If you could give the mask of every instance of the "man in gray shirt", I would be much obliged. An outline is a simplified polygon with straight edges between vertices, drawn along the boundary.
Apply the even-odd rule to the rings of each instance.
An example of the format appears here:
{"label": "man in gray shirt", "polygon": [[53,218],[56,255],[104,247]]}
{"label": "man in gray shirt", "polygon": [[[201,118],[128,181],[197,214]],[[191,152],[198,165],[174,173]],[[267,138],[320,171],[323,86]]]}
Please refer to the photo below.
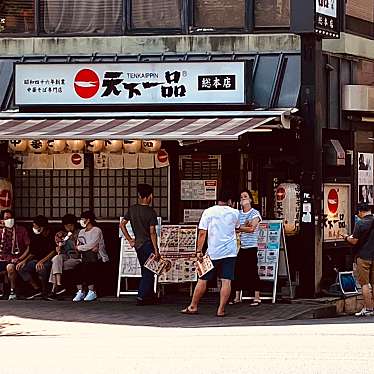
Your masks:
{"label": "man in gray shirt", "polygon": [[[150,205],[153,197],[153,190],[151,186],[147,184],[139,184],[137,188],[138,190],[138,203],[130,207],[120,225],[121,230],[131,246],[135,248],[141,268],[142,277],[140,281],[137,300],[138,305],[151,304],[154,300],[154,292],[153,288],[154,282],[154,274],[148,269],[143,266],[151,254],[154,253],[156,258],[160,258],[157,242],[156,225],[157,227],[157,214]],[[131,238],[126,228],[129,221],[136,239]]]}

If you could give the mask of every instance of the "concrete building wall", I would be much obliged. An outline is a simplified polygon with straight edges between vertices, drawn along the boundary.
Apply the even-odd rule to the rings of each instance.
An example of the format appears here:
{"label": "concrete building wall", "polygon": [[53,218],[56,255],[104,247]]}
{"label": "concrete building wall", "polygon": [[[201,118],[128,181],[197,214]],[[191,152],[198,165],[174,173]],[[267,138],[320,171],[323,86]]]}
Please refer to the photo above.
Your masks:
{"label": "concrete building wall", "polygon": [[132,36],[110,37],[70,37],[48,38],[0,38],[0,56],[14,56],[35,54],[40,55],[54,55],[105,53],[116,54],[179,53],[202,53],[213,52],[222,53],[273,52],[300,51],[300,38],[293,34],[247,34],[245,35],[209,35],[159,36]]}

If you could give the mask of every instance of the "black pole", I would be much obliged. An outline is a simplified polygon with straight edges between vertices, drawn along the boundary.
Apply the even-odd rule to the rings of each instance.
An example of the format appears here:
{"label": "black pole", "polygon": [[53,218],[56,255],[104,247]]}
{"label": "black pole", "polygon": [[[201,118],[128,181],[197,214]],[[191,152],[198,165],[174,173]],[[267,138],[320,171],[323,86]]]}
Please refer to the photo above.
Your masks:
{"label": "black pole", "polygon": [[303,34],[301,38],[301,80],[300,109],[304,122],[301,137],[301,155],[302,165],[301,180],[302,204],[310,203],[312,207],[311,222],[301,222],[301,247],[303,262],[300,277],[300,285],[304,295],[311,296],[318,294],[320,281],[322,274],[322,234],[320,222],[323,198],[322,171],[322,106],[321,95],[323,74],[322,43],[321,39],[313,34]]}

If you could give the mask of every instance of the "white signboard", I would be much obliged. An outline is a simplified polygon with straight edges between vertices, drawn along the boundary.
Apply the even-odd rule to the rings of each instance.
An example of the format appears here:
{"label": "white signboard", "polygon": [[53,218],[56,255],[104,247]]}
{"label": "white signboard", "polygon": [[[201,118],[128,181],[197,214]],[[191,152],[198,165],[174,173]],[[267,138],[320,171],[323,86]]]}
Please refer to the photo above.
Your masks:
{"label": "white signboard", "polygon": [[217,180],[181,180],[181,200],[217,200]]}
{"label": "white signboard", "polygon": [[374,199],[373,194],[373,160],[374,158],[372,153],[358,153],[358,202],[365,202],[373,206]]}
{"label": "white signboard", "polygon": [[323,15],[336,18],[337,16],[337,1],[339,0],[316,0],[316,12]]}
{"label": "white signboard", "polygon": [[89,105],[164,104],[198,104],[205,103],[216,104],[233,103],[240,104],[246,102],[245,75],[245,62],[196,62],[174,63],[118,63],[106,64],[102,63],[52,64],[16,64],[15,75],[15,100],[17,105]]}
{"label": "white signboard", "polygon": [[350,229],[351,214],[350,211],[350,185],[346,184],[324,184],[324,208],[323,223],[324,227],[323,234],[323,238],[324,242],[339,241],[343,240],[343,236],[349,233]]}
{"label": "white signboard", "polygon": [[197,223],[199,222],[201,217],[204,210],[205,209],[184,209],[184,223]]}

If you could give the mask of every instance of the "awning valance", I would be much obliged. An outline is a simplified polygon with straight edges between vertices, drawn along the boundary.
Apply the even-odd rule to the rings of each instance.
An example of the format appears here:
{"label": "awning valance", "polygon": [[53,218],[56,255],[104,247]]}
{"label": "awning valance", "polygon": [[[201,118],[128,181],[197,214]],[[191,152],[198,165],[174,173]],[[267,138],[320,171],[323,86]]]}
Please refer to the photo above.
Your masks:
{"label": "awning valance", "polygon": [[113,119],[113,113],[100,116],[92,117],[93,113],[73,114],[62,119],[56,114],[44,114],[43,119],[36,114],[26,115],[22,113],[14,114],[5,118],[5,113],[0,114],[0,140],[21,139],[84,139],[88,140],[97,139],[150,139],[173,140],[237,140],[239,136],[247,132],[262,131],[276,127],[289,128],[289,111],[275,110],[277,111],[229,112],[218,112],[200,113],[196,112],[170,113],[168,117],[163,113],[127,113]]}

